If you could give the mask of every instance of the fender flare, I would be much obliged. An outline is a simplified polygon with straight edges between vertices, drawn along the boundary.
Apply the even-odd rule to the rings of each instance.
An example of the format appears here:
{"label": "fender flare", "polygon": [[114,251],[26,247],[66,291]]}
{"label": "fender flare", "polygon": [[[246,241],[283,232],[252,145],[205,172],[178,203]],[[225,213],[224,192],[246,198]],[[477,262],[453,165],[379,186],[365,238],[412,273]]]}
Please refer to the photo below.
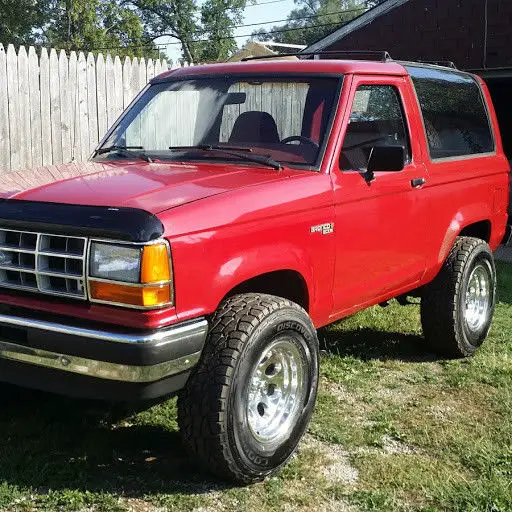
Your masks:
{"label": "fender flare", "polygon": [[475,223],[484,221],[491,222],[492,216],[492,211],[490,205],[483,202],[479,203],[472,203],[464,206],[455,213],[448,226],[437,257],[437,263],[439,267],[443,264],[454,244],[456,239],[465,228]]}
{"label": "fender flare", "polygon": [[287,270],[295,272],[303,279],[308,297],[308,302],[312,307],[316,300],[316,290],[314,278],[314,267],[309,255],[301,248],[288,243],[258,246],[248,250],[234,254],[215,271],[212,282],[212,289],[216,290],[215,300],[218,305],[229,292],[241,284],[249,280],[268,273]]}

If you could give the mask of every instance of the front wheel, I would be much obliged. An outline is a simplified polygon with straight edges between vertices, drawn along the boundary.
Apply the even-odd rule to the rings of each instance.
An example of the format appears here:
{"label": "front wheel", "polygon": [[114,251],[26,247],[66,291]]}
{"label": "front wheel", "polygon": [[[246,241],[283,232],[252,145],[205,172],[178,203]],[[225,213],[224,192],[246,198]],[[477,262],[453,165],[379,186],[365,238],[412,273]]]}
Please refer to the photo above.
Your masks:
{"label": "front wheel", "polygon": [[315,402],[318,383],[318,342],[316,332],[306,312],[295,303],[278,297],[260,294],[245,294],[232,297],[223,303],[211,320],[211,329],[201,359],[178,398],[178,419],[183,440],[188,448],[211,471],[224,478],[240,483],[248,483],[258,481],[275,472],[292,456],[308,425]]}
{"label": "front wheel", "polygon": [[428,342],[441,353],[453,357],[467,357],[472,355],[486,338],[492,322],[496,297],[496,271],[492,253],[487,243],[480,239],[468,237],[458,237],[442,269],[434,281],[425,287],[421,301],[421,318],[424,335]]}

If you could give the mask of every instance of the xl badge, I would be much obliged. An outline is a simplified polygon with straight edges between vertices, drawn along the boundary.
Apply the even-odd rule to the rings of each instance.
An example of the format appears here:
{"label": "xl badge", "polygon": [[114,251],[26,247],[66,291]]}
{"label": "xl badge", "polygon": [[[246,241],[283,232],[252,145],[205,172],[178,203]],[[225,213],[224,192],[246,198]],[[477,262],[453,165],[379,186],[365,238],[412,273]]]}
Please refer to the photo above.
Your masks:
{"label": "xl badge", "polygon": [[311,233],[321,233],[325,235],[333,233],[334,229],[334,223],[332,222],[330,223],[326,223],[318,225],[312,226],[310,229]]}

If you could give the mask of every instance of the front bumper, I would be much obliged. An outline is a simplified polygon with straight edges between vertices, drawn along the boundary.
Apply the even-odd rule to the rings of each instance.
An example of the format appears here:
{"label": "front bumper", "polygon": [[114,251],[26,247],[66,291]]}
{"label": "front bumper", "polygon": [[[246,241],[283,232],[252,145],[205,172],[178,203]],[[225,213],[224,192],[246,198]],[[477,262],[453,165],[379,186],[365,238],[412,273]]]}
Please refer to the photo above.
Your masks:
{"label": "front bumper", "polygon": [[191,370],[198,361],[207,335],[208,323],[204,318],[148,332],[109,328],[93,330],[82,323],[72,323],[68,320],[59,322],[47,317],[35,316],[19,311],[0,314],[0,380],[24,386],[70,395],[119,400],[144,400],[173,393],[183,387]]}

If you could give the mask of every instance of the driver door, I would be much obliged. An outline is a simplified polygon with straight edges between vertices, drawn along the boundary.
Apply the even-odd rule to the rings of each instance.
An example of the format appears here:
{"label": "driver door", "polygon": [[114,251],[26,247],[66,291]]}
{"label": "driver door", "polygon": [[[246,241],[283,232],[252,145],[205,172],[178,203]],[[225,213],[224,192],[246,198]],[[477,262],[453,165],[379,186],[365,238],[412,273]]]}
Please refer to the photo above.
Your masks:
{"label": "driver door", "polygon": [[[332,172],[335,206],[336,261],[333,297],[336,317],[359,309],[364,305],[374,304],[413,288],[425,273],[428,242],[427,221],[427,201],[424,186],[427,182],[426,168],[422,162],[418,137],[408,120],[418,117],[418,112],[413,112],[415,99],[405,77],[355,77],[352,82],[349,103],[342,129],[344,134],[339,156]],[[371,181],[364,173],[373,146],[404,145],[407,154],[404,170],[376,172]]]}

